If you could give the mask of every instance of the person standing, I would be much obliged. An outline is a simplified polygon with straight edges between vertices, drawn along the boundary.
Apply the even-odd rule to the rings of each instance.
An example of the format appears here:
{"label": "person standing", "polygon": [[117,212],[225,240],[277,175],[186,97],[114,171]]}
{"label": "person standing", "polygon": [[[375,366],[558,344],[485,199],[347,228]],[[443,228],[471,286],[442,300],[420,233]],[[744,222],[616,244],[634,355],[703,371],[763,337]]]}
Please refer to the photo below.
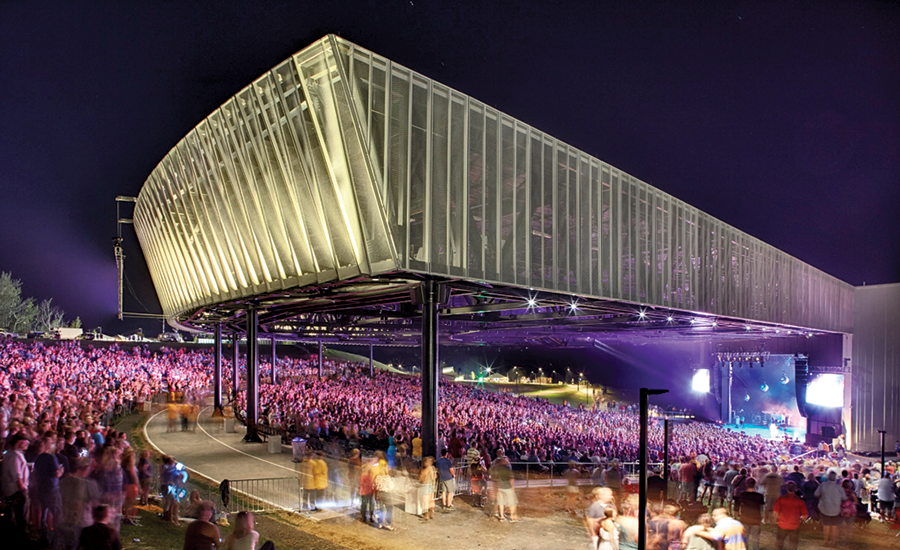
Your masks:
{"label": "person standing", "polygon": [[696,481],[699,474],[699,471],[694,461],[689,457],[684,457],[681,465],[679,469],[679,477],[681,484],[681,490],[680,497],[693,503],[697,498],[697,488]]}
{"label": "person standing", "polygon": [[9,448],[2,462],[2,473],[0,473],[0,487],[4,499],[11,504],[13,520],[18,534],[25,536],[27,526],[25,513],[28,497],[29,471],[24,452],[30,445],[28,438],[23,433],[17,433],[9,440]]}
{"label": "person standing", "polygon": [[786,483],[786,494],[776,500],[773,508],[774,516],[777,526],[776,543],[775,550],[783,550],[786,541],[788,550],[796,550],[799,542],[799,528],[802,521],[808,514],[806,504],[797,494],[797,483],[792,480]]}
{"label": "person standing", "polygon": [[604,509],[605,516],[601,521],[599,525],[597,550],[618,550],[619,546],[618,541],[619,535],[619,531],[613,520],[616,515],[615,509],[611,507]]}
{"label": "person standing", "polygon": [[[740,522],[730,517],[724,508],[718,508],[713,511],[712,516],[716,526],[708,536],[711,540],[723,542],[724,550],[746,550],[747,546],[746,535],[744,527]],[[706,538],[706,533],[701,532],[697,534]]]}
{"label": "person standing", "polygon": [[316,451],[315,459],[313,461],[313,473],[316,496],[316,501],[320,502],[324,501],[329,483],[328,482],[328,466],[324,459],[324,453],[321,451]]}
{"label": "person standing", "polygon": [[149,450],[141,450],[140,458],[137,465],[137,471],[140,488],[140,505],[147,505],[149,501],[149,495],[153,470]]}
{"label": "person standing", "polygon": [[438,479],[440,483],[441,496],[443,508],[445,512],[453,507],[453,498],[455,490],[455,473],[450,458],[450,449],[443,449],[441,458],[436,461],[436,466],[438,474]]}
{"label": "person standing", "polygon": [[781,496],[785,480],[777,471],[773,466],[771,471],[764,476],[760,482],[765,496],[764,513],[764,523],[771,523],[772,514],[775,501]]}
{"label": "person standing", "polygon": [[372,466],[366,463],[361,469],[359,481],[360,509],[360,521],[364,523],[374,523],[374,505],[373,501],[374,495],[374,481],[372,475]]}
{"label": "person standing", "polygon": [[59,488],[59,478],[63,475],[64,467],[60,465],[56,457],[56,436],[48,436],[43,439],[42,446],[42,451],[35,460],[32,475],[32,481],[36,487],[34,493],[37,497],[40,511],[39,525],[41,529],[48,537],[52,534],[54,522],[60,522],[62,515],[62,506]]}
{"label": "person standing", "polygon": [[354,505],[359,490],[362,461],[360,455],[360,450],[357,448],[353,448],[347,462],[348,462],[348,473],[350,497],[350,506]]}
{"label": "person standing", "polygon": [[301,505],[301,510],[305,506],[305,512],[314,512],[318,511],[316,493],[315,464],[314,464],[311,452],[307,452],[304,456],[299,466],[299,474],[301,478],[301,483],[303,491],[303,502]]}
{"label": "person standing", "polygon": [[57,541],[62,548],[75,548],[82,530],[93,523],[92,511],[100,499],[99,489],[95,481],[87,477],[90,471],[90,461],[86,458],[78,458],[72,462],[72,473],[59,481],[63,513],[59,523],[55,527],[59,532]]}
{"label": "person standing", "polygon": [[505,452],[502,448],[497,450],[497,460],[494,461],[491,471],[491,477],[496,481],[497,489],[496,507],[497,511],[496,515],[501,522],[507,520],[504,514],[505,508],[508,508],[510,515],[508,519],[511,522],[518,522],[520,519],[517,514],[517,497],[515,493],[513,477],[509,461],[505,456]]}
{"label": "person standing", "polygon": [[740,522],[744,525],[747,545],[748,547],[752,546],[753,550],[759,550],[759,544],[761,525],[762,521],[761,510],[764,504],[765,500],[762,494],[756,491],[756,479],[751,477],[746,480],[746,489],[736,497],[736,513],[740,518]]}
{"label": "person standing", "polygon": [[682,538],[682,548],[685,550],[716,550],[718,545],[710,538],[713,526],[713,522],[712,518],[709,514],[705,513],[698,518],[697,524],[689,527],[684,532]]}
{"label": "person standing", "polygon": [[577,483],[580,474],[577,463],[573,460],[570,460],[568,464],[568,469],[563,473],[567,481],[567,489],[566,512],[574,515],[577,514],[576,505],[576,501],[579,495],[579,489]]}
{"label": "person standing", "polygon": [[423,467],[419,476],[419,481],[421,485],[419,492],[420,497],[421,518],[426,521],[434,518],[434,504],[435,482],[437,478],[437,472],[434,466],[434,458],[430,456],[424,458]]}
{"label": "person standing", "polygon": [[418,467],[422,461],[422,441],[419,432],[416,432],[414,437],[411,442],[412,446],[412,456],[413,460]]}
{"label": "person standing", "polygon": [[820,520],[823,526],[824,534],[824,546],[830,546],[837,544],[838,533],[838,529],[841,519],[840,514],[842,501],[847,499],[845,491],[837,482],[837,473],[833,470],[828,472],[826,481],[817,488],[815,495],[818,499],[818,508],[820,515]]}
{"label": "person standing", "polygon": [[879,481],[877,487],[877,498],[882,519],[889,518],[895,502],[895,483],[893,477],[890,473],[886,473]]}
{"label": "person standing", "polygon": [[391,500],[391,493],[394,489],[394,485],[387,460],[383,451],[379,450],[375,452],[377,462],[372,469],[372,475],[374,482],[375,493],[376,513],[381,511],[378,528],[390,531],[394,531],[393,520],[393,503]]}

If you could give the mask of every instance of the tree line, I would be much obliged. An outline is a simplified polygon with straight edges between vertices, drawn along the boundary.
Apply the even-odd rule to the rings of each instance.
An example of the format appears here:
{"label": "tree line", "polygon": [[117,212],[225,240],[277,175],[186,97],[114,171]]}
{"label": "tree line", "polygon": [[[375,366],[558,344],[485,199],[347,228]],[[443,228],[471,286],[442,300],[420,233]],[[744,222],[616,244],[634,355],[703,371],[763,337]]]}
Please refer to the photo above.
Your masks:
{"label": "tree line", "polygon": [[72,321],[66,322],[64,310],[52,305],[52,298],[38,302],[32,297],[23,298],[21,291],[22,284],[21,280],[13,278],[10,272],[1,272],[0,277],[0,329],[23,335],[33,331],[40,331],[49,332],[61,327],[73,327],[78,328],[82,325],[79,317]]}

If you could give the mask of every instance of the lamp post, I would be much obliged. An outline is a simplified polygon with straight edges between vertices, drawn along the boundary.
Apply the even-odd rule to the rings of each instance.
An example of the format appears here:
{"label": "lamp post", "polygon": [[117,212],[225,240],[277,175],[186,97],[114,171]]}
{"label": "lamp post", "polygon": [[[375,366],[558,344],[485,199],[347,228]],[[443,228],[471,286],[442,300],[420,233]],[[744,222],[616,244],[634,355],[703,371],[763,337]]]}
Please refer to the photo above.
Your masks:
{"label": "lamp post", "polygon": [[647,468],[648,422],[649,418],[648,407],[648,399],[649,395],[657,395],[667,393],[668,389],[654,389],[640,388],[640,428],[639,451],[639,505],[638,518],[639,522],[638,531],[638,548],[642,549],[646,549],[646,537],[647,485]]}
{"label": "lamp post", "polygon": [[877,430],[880,435],[881,451],[881,472],[882,478],[885,474],[885,438],[886,430]]}

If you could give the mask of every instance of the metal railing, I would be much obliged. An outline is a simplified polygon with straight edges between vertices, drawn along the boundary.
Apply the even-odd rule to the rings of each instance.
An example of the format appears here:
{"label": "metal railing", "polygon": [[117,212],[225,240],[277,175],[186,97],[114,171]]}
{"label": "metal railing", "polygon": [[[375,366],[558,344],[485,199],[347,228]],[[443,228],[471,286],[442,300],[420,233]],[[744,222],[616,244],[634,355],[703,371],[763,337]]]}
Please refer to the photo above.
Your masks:
{"label": "metal railing", "polygon": [[274,512],[300,509],[301,486],[299,477],[285,477],[280,478],[245,479],[241,480],[227,480],[228,492],[227,505],[224,501],[222,489],[226,482],[221,483],[217,491],[211,488],[207,490],[207,498],[216,504],[217,511],[234,512],[238,511],[263,512]]}
{"label": "metal railing", "polygon": [[[547,462],[511,461],[510,465],[514,479],[518,487],[545,487],[564,486],[569,482],[563,475],[568,468],[568,462]],[[471,477],[469,473],[469,466],[464,457],[454,464],[454,469],[456,476],[456,489],[455,494],[467,494],[471,492]],[[632,484],[638,484],[638,463],[621,463],[620,467],[624,473],[622,483],[626,484],[625,477]],[[592,485],[594,482],[590,475],[595,465],[587,463],[577,463],[581,471],[578,478],[578,485]],[[662,467],[662,463],[648,463],[649,468]]]}

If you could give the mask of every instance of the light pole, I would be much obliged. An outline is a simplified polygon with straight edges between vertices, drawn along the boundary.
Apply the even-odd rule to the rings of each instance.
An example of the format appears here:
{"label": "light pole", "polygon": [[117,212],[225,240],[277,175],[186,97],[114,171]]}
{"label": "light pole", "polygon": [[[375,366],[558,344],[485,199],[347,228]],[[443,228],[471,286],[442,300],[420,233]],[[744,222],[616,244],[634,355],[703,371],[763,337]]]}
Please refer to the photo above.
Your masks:
{"label": "light pole", "polygon": [[885,438],[886,430],[877,430],[880,435],[881,449],[881,476],[884,477],[885,473]]}

